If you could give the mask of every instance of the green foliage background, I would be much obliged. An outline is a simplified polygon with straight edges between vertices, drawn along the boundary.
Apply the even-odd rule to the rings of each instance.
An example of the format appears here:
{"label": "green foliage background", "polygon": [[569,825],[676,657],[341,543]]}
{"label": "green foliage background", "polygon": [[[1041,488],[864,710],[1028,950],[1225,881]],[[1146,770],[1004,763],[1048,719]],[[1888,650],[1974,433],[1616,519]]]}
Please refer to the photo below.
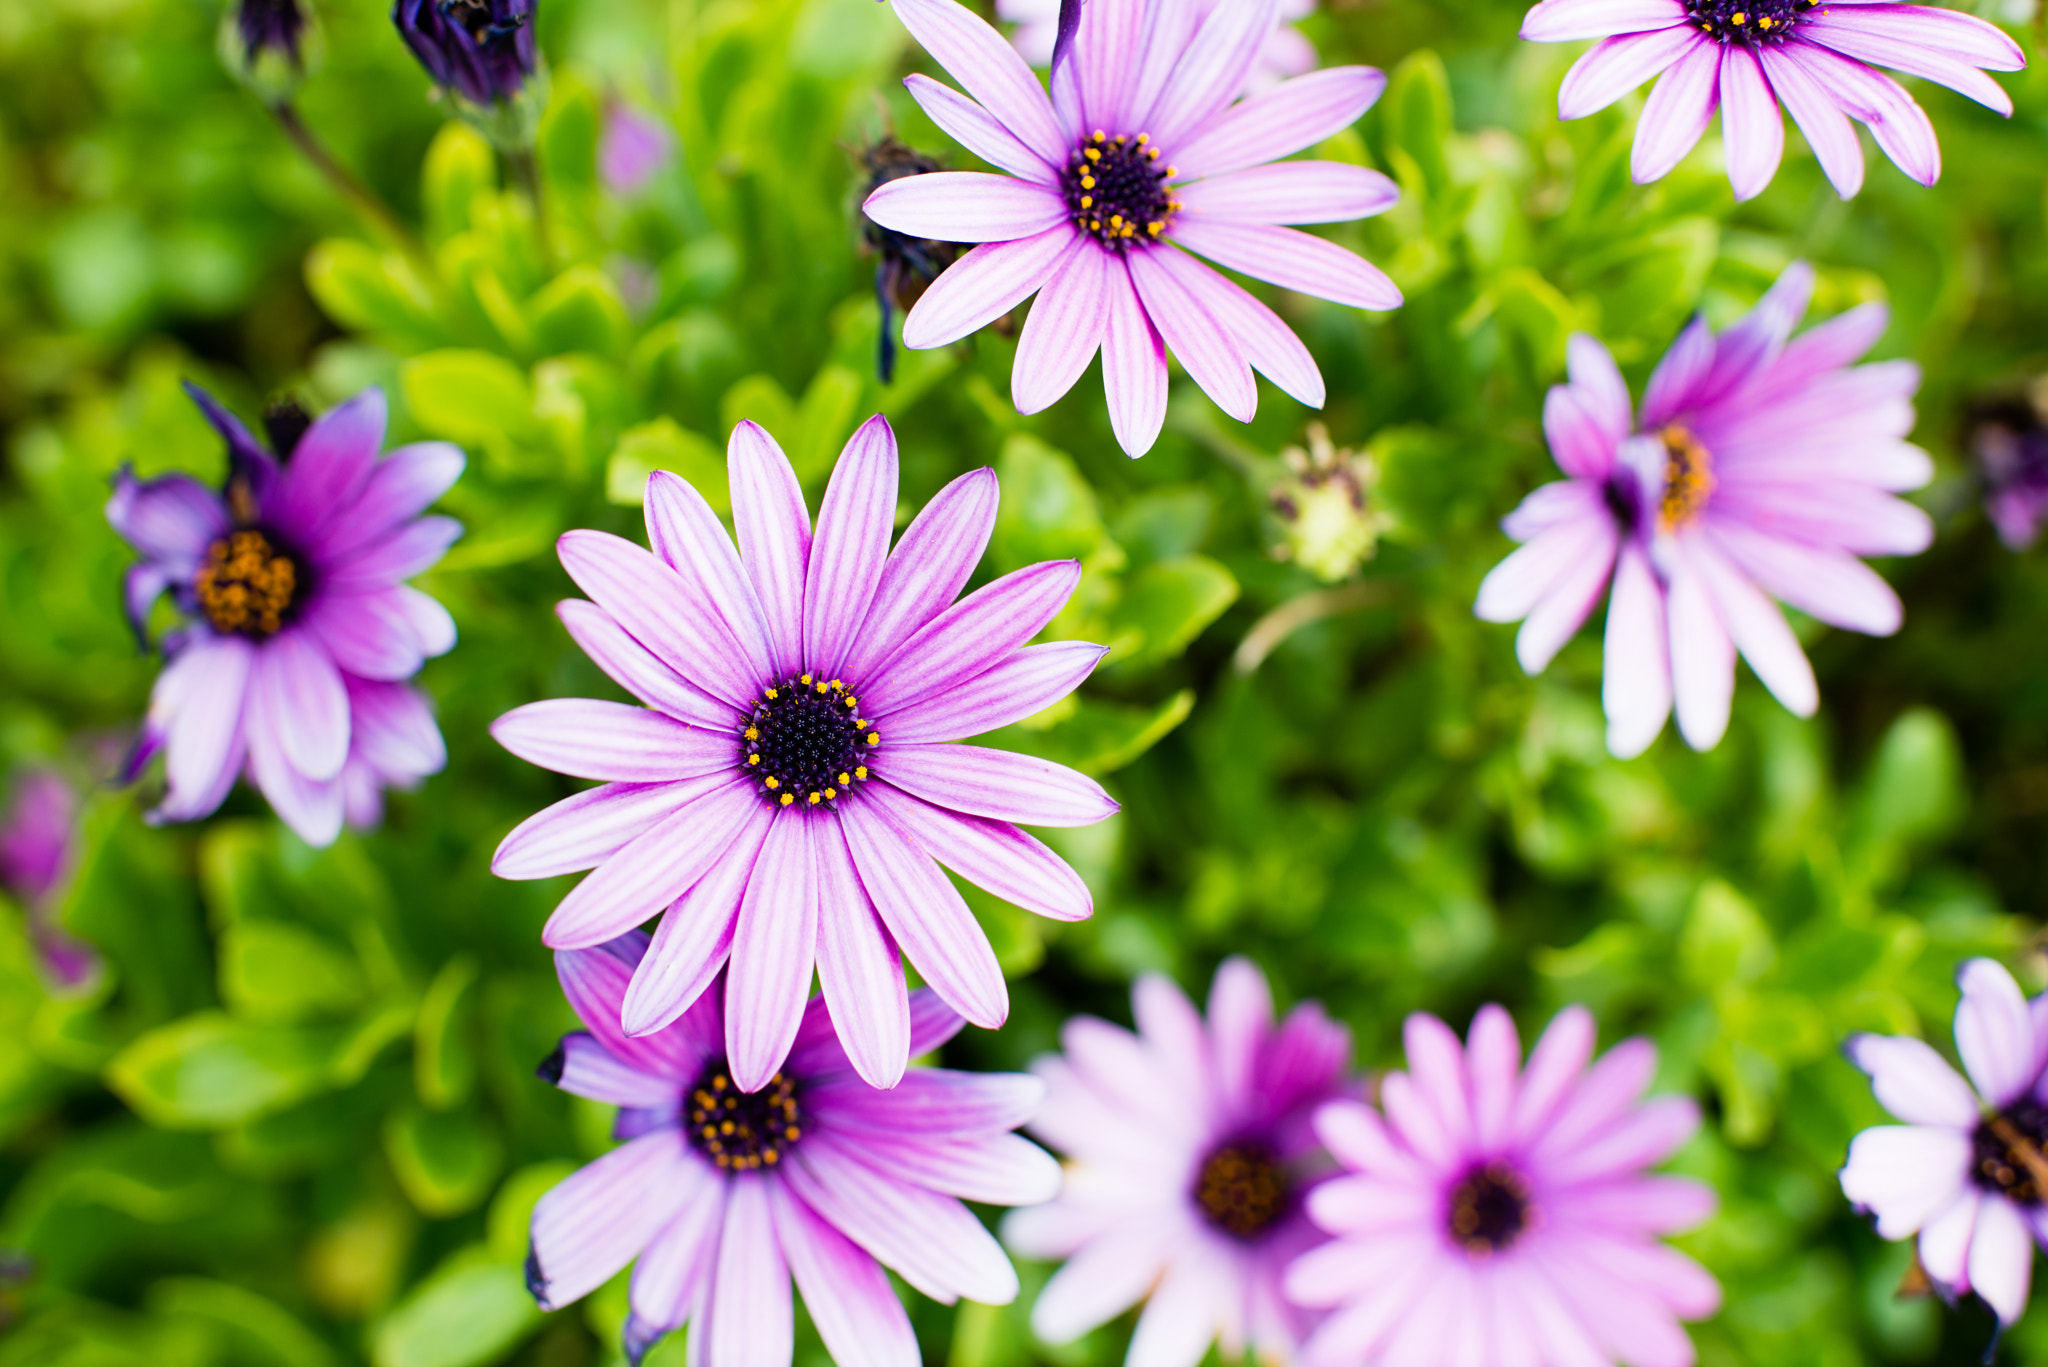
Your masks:
{"label": "green foliage background", "polygon": [[[1662,1087],[1699,1094],[1710,1120],[1679,1164],[1721,1188],[1723,1213],[1683,1243],[1724,1281],[1729,1308],[1695,1332],[1704,1363],[1839,1367],[1979,1359],[1989,1316],[1892,1298],[1908,1250],[1878,1243],[1833,1184],[1848,1136],[1880,1115],[1837,1045],[1855,1028],[1946,1035],[1957,959],[1989,952],[2043,984],[2034,931],[2048,887],[2048,569],[1990,535],[1958,444],[1967,403],[2023,385],[2048,348],[2048,76],[2001,77],[2020,107],[2011,122],[1925,86],[1948,169],[1930,192],[1875,157],[1863,196],[1839,203],[1796,138],[1774,186],[1738,210],[1709,142],[1658,186],[1627,181],[1636,100],[1572,126],[1553,119],[1566,50],[1517,44],[1518,5],[1346,0],[1304,25],[1325,56],[1389,69],[1387,97],[1318,154],[1382,167],[1405,189],[1393,213],[1333,233],[1391,270],[1410,302],[1391,316],[1278,298],[1329,377],[1331,434],[1376,462],[1380,553],[1335,589],[1271,555],[1267,487],[1311,415],[1271,388],[1248,429],[1221,418],[1182,380],[1160,446],[1136,463],[1116,451],[1093,374],[1047,414],[1020,420],[1006,398],[1012,342],[993,332],[873,379],[877,316],[856,222],[856,149],[884,130],[968,166],[902,94],[897,77],[927,63],[873,0],[545,0],[539,33],[555,74],[540,144],[558,262],[547,266],[488,146],[443,118],[375,0],[322,0],[330,59],[302,96],[306,120],[425,233],[431,270],[369,234],[216,64],[217,0],[49,0],[0,8],[0,763],[57,760],[82,781],[141,712],[157,662],[138,655],[117,606],[125,552],[100,515],[113,470],[220,472],[221,449],[176,386],[192,376],[250,415],[280,387],[328,404],[371,382],[393,396],[396,438],[448,437],[472,455],[448,505],[470,532],[425,584],[455,612],[462,645],[427,668],[452,762],[373,834],[310,852],[245,792],[197,828],[145,829],[146,794],[95,789],[63,918],[107,956],[105,984],[83,1001],[45,996],[17,907],[0,916],[0,1248],[28,1252],[34,1273],[0,1291],[0,1367],[595,1364],[616,1362],[623,1284],[543,1317],[520,1285],[526,1215],[541,1190],[606,1146],[607,1115],[536,1082],[531,1071],[569,1022],[537,930],[564,885],[495,882],[487,857],[512,824],[575,785],[508,758],[485,735],[492,716],[539,696],[617,696],[550,615],[571,589],[550,548],[568,526],[637,532],[636,489],[649,468],[677,469],[722,503],[724,433],[747,416],[779,435],[815,495],[852,426],[879,409],[902,437],[906,514],[957,472],[993,462],[1005,496],[985,575],[1051,555],[1085,559],[1083,591],[1051,631],[1116,648],[1076,701],[998,738],[1098,772],[1126,806],[1110,824],[1054,836],[1097,891],[1095,920],[1061,928],[972,893],[1013,982],[1012,1023],[948,1047],[966,1067],[1019,1067],[1078,1009],[1124,1018],[1130,978],[1161,969],[1198,992],[1223,954],[1253,954],[1288,999],[1315,995],[1355,1028],[1361,1066],[1396,1064],[1402,1014],[1506,1002],[1529,1038],[1561,1003],[1592,1004],[1606,1041],[1645,1031],[1663,1047]],[[1510,631],[1471,619],[1477,580],[1508,548],[1495,521],[1550,470],[1537,419],[1572,328],[1602,335],[1637,385],[1691,311],[1725,323],[1798,256],[1819,266],[1818,314],[1885,297],[1895,319],[1878,352],[1926,366],[1918,439],[1937,455],[1935,549],[1887,569],[1908,603],[1904,633],[1878,642],[1801,624],[1826,700],[1815,721],[1789,717],[1744,675],[1728,740],[1698,756],[1670,736],[1630,764],[1604,756],[1594,632],[1533,681],[1514,665]],[[1057,1351],[1032,1342],[1023,1315],[1041,1267],[1016,1308],[916,1306],[927,1361],[961,1367],[1119,1363],[1128,1320]],[[600,187],[593,147],[611,96],[666,111],[681,142],[678,162],[631,199]],[[1239,647],[1268,611],[1315,593],[1322,611],[1247,671]],[[2048,1357],[2047,1310],[2009,1337],[2002,1361]],[[1987,0],[1986,16],[2026,25],[2026,0]]]}

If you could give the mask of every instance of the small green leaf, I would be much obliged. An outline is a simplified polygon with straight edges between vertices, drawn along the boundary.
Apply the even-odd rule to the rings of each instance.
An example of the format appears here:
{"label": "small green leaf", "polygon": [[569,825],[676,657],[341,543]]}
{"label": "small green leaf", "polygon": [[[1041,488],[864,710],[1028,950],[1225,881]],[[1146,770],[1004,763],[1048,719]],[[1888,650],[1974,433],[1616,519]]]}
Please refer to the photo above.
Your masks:
{"label": "small green leaf", "polygon": [[272,1301],[240,1286],[197,1277],[175,1277],[156,1282],[148,1291],[148,1307],[154,1313],[172,1318],[200,1322],[232,1346],[227,1360],[250,1367],[326,1367],[339,1361],[337,1353],[289,1312]]}
{"label": "small green leaf", "polygon": [[429,148],[422,176],[422,204],[430,232],[436,238],[446,238],[471,226],[471,209],[478,194],[494,188],[496,179],[494,160],[489,144],[469,126],[455,119],[444,122]]}
{"label": "small green leaf", "polygon": [[408,1106],[389,1114],[384,1129],[385,1151],[401,1187],[420,1212],[437,1219],[470,1210],[485,1198],[503,1163],[503,1147],[494,1129],[482,1118],[468,1111],[439,1112]]}
{"label": "small green leaf", "polygon": [[220,988],[223,1001],[236,1014],[252,1021],[288,1023],[349,1010],[362,1002],[367,986],[354,957],[320,934],[292,923],[267,919],[242,921],[229,926],[220,939]]}
{"label": "small green leaf", "polygon": [[1448,77],[1440,56],[1427,49],[1412,53],[1395,68],[1389,80],[1383,105],[1389,140],[1413,159],[1432,195],[1440,194],[1450,186],[1450,172],[1444,149],[1452,130],[1452,104]]}
{"label": "small green leaf", "polygon": [[475,1367],[496,1361],[540,1323],[542,1316],[527,1288],[520,1262],[501,1260],[484,1245],[473,1245],[450,1256],[378,1326],[371,1341],[374,1367]]}
{"label": "small green leaf", "polygon": [[1904,711],[1887,731],[1865,780],[1857,832],[1868,849],[1888,853],[1935,839],[1950,830],[1967,810],[1962,785],[1963,766],[1959,742],[1950,723],[1939,713],[1924,707]]}
{"label": "small green leaf", "polygon": [[1047,709],[1059,718],[1043,724],[1035,718],[989,733],[977,742],[1049,758],[1100,777],[1132,762],[1186,719],[1193,709],[1196,695],[1192,689],[1184,689],[1153,708],[1104,702],[1082,694],[1071,699],[1073,706]]}
{"label": "small green leaf", "polygon": [[663,417],[625,431],[609,459],[606,474],[606,493],[608,501],[624,506],[642,506],[648,476],[659,468],[679,475],[693,485],[720,516],[730,513],[729,483],[724,456],[710,441],[677,425],[671,418]]}
{"label": "small green leaf", "polygon": [[1113,641],[1134,636],[1135,642],[1116,662],[1135,669],[1179,656],[1198,634],[1235,602],[1240,592],[1236,579],[1221,563],[1202,555],[1186,555],[1148,565],[1126,578],[1122,596],[1107,615]]}
{"label": "small green leaf", "polygon": [[1711,879],[1700,887],[1679,937],[1678,959],[1685,978],[1703,991],[1755,981],[1776,961],[1776,949],[1767,926],[1752,904],[1733,888],[1719,879]]}
{"label": "small green leaf", "polygon": [[415,420],[430,434],[472,446],[500,446],[509,436],[531,436],[534,432],[532,391],[525,374],[504,358],[483,351],[441,350],[414,357],[400,368],[400,389]]}
{"label": "small green leaf", "polygon": [[414,1068],[416,1089],[422,1102],[432,1109],[447,1110],[466,1101],[476,1081],[476,1050],[467,1035],[470,1023],[470,1004],[479,971],[474,957],[460,953],[442,966],[422,999],[415,1022]]}
{"label": "small green leaf", "polygon": [[325,1086],[335,1041],[334,1031],[300,1027],[261,1026],[217,1012],[205,1012],[144,1034],[113,1060],[107,1071],[107,1084],[149,1123],[168,1129],[207,1129],[240,1122],[284,1106]]}
{"label": "small green leaf", "polygon": [[720,405],[720,429],[729,432],[742,421],[752,421],[766,430],[785,450],[797,427],[796,406],[774,377],[755,373],[737,381],[723,395]]}
{"label": "small green leaf", "polygon": [[595,187],[599,120],[598,100],[588,87],[572,79],[557,80],[539,130],[538,149],[550,182],[565,190],[585,190]]}
{"label": "small green leaf", "polygon": [[800,482],[809,487],[823,483],[856,425],[856,407],[866,385],[861,375],[847,367],[834,364],[821,367],[806,390],[797,417],[797,433],[788,453]]}
{"label": "small green leaf", "polygon": [[1038,561],[1089,557],[1102,545],[1106,534],[1096,493],[1069,456],[1028,435],[1014,435],[1005,442],[996,465],[1001,495],[991,550],[996,568],[1006,572]]}
{"label": "small green leaf", "polygon": [[540,291],[529,304],[529,317],[536,347],[548,356],[581,351],[610,357],[622,355],[632,336],[632,323],[610,280],[601,272],[587,266],[575,266],[563,272]]}
{"label": "small green leaf", "polygon": [[436,329],[430,313],[431,301],[424,288],[413,277],[401,256],[378,252],[364,243],[345,239],[334,239],[318,243],[307,256],[305,270],[307,285],[314,298],[335,321],[353,329],[430,336]]}

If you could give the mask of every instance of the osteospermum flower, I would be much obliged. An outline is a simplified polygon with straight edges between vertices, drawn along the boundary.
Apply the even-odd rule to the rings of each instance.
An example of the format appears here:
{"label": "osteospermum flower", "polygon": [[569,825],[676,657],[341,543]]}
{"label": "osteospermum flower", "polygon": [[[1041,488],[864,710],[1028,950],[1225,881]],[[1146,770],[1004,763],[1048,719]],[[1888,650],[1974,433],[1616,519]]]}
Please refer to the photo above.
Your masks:
{"label": "osteospermum flower", "polygon": [[2048,998],[2027,1003],[2008,971],[1993,961],[1978,958],[1963,965],[1953,1033],[1967,1081],[1924,1041],[1903,1037],[1856,1035],[1847,1044],[1848,1057],[1871,1077],[1878,1102],[1905,1124],[1868,1129],[1854,1137],[1840,1179],[1846,1197],[1876,1217],[1877,1232],[1890,1240],[1917,1236],[1920,1266],[1949,1298],[1975,1291],[2006,1325],[2019,1320],[2028,1299],[2034,1244],[2048,1244],[2048,1101],[2040,1082],[2048,1057]]}
{"label": "osteospermum flower", "polygon": [[1024,647],[1064,605],[1080,577],[1076,561],[1038,563],[952,602],[978,563],[996,518],[997,480],[986,467],[949,483],[888,550],[898,499],[894,433],[878,415],[856,432],[838,459],[814,531],[794,471],[769,434],[750,422],[735,428],[727,455],[739,552],[699,492],[666,471],[650,476],[644,505],[652,553],[604,532],[570,531],[558,543],[563,566],[592,600],[562,603],[559,614],[579,646],[648,707],[572,699],[534,703],[500,717],[492,732],[513,753],[557,771],[607,782],[533,816],[501,843],[492,867],[504,878],[538,878],[595,868],[546,922],[542,939],[555,949],[599,945],[668,908],[622,1006],[626,1034],[659,1031],[689,1007],[729,962],[726,1050],[742,1091],[764,1087],[797,1038],[813,971],[854,1066],[876,1086],[893,1085],[913,1050],[900,952],[955,1011],[991,1029],[1007,1017],[1007,986],[987,939],[940,864],[1020,907],[1063,920],[1092,912],[1090,892],[1063,860],[1018,827],[1092,824],[1118,809],[1096,782],[1066,767],[1003,750],[945,743],[1035,714],[1075,689],[1104,651],[1081,641]]}
{"label": "osteospermum flower", "polygon": [[216,810],[243,769],[286,823],[311,845],[331,844],[343,824],[374,825],[385,787],[410,785],[443,767],[446,751],[426,699],[404,681],[455,643],[455,624],[437,600],[402,582],[434,565],[462,529],[452,518],[420,515],[460,477],[462,451],[439,441],[410,445],[379,458],[387,418],[382,391],[368,389],[303,428],[280,426],[280,461],[203,391],[187,389],[229,445],[230,475],[220,493],[178,473],[145,483],[123,469],[106,510],[111,525],[144,556],[126,575],[127,610],[140,636],[156,601],[168,590],[187,621],[163,641],[166,657],[128,773],[133,778],[159,750],[164,753],[167,793],[149,818],[163,822],[196,820]]}
{"label": "osteospermum flower", "polygon": [[1304,1350],[1308,1363],[1518,1364],[1559,1367],[1625,1362],[1631,1367],[1689,1367],[1694,1350],[1679,1320],[1707,1317],[1719,1306],[1719,1285],[1696,1263],[1657,1239],[1705,1220],[1716,1206],[1712,1188],[1687,1179],[1644,1172],[1683,1144],[1699,1125],[1695,1104],[1681,1096],[1639,1100],[1655,1069],[1655,1049],[1644,1039],[1625,1040],[1592,1065],[1594,1019],[1580,1006],[1559,1013],[1522,1067],[1516,1030],[1505,1010],[1489,1005],[1476,1015],[1466,1047],[1433,1015],[1412,1015],[1404,1031],[1409,1071],[1388,1073],[1380,1086],[1381,1111],[1351,1100],[1330,1103],[1317,1114],[1316,1131],[1348,1173],[1319,1186],[1308,1198],[1309,1216],[1335,1238],[1296,1261],[1287,1273],[1286,1292],[1304,1306],[1330,1308]]}
{"label": "osteospermum flower", "polygon": [[1156,440],[1166,410],[1168,349],[1216,404],[1242,421],[1256,408],[1255,369],[1305,405],[1321,406],[1325,383],[1304,345],[1271,310],[1197,258],[1303,293],[1366,309],[1394,309],[1401,293],[1379,269],[1327,240],[1280,225],[1347,221],[1383,212],[1398,196],[1392,181],[1366,168],[1331,162],[1278,160],[1349,127],[1381,93],[1385,77],[1365,66],[1332,68],[1287,81],[1251,99],[1233,104],[1273,25],[1276,0],[1220,5],[1202,22],[1184,0],[1093,0],[1083,7],[1070,58],[1055,73],[1051,100],[1026,63],[991,27],[953,0],[894,0],[903,23],[969,94],[914,74],[905,83],[932,120],[979,157],[1009,174],[945,172],[893,180],[868,196],[864,211],[885,228],[923,238],[980,244],[936,279],[904,321],[906,347],[946,346],[1038,295],[1020,336],[1012,377],[1014,403],[1023,414],[1041,411],[1068,391],[1100,350],[1111,425],[1126,452],[1142,455]]}
{"label": "osteospermum flower", "polygon": [[[690,1322],[690,1360],[712,1367],[779,1367],[792,1359],[791,1278],[831,1355],[840,1362],[913,1367],[921,1360],[912,1327],[883,1267],[934,1300],[1007,1303],[1019,1289],[1012,1265],[961,1198],[996,1204],[1042,1201],[1059,1187],[1059,1171],[1048,1154],[1010,1131],[1029,1117],[1044,1091],[1036,1078],[919,1067],[886,1092],[856,1076],[818,999],[811,999],[796,1045],[764,1088],[743,1094],[724,1055],[723,984],[715,984],[677,1021],[643,1038],[626,1037],[617,1027],[622,1003],[648,940],[636,931],[608,945],[556,955],[562,987],[588,1030],[567,1036],[541,1073],[567,1092],[620,1107],[614,1135],[625,1142],[545,1194],[534,1210],[528,1284],[544,1309],[556,1309],[594,1290],[635,1258],[624,1341],[632,1363],[663,1335]],[[963,1023],[930,992],[921,990],[909,1000],[912,1047],[921,1055],[943,1044]]]}
{"label": "osteospermum flower", "polygon": [[1052,1204],[1013,1212],[1004,1223],[1004,1239],[1022,1256],[1068,1260],[1047,1284],[1032,1312],[1033,1330],[1052,1343],[1065,1343],[1146,1298],[1126,1360],[1134,1367],[1193,1367],[1220,1336],[1225,1361],[1240,1359],[1249,1344],[1265,1362],[1291,1360],[1307,1320],[1279,1294],[1282,1269],[1319,1237],[1303,1213],[1303,1196],[1328,1166],[1310,1129],[1313,1110],[1346,1089],[1350,1034],[1312,1002],[1298,1006],[1276,1029],[1267,981],[1256,967],[1242,958],[1225,961],[1213,981],[1206,1022],[1176,985],[1158,974],[1141,978],[1132,992],[1138,1035],[1089,1016],[1068,1020],[1062,1036],[1066,1051],[1033,1064],[1048,1090],[1031,1132],[1067,1154],[1065,1189]]}
{"label": "osteospermum flower", "polygon": [[1475,609],[1485,621],[1525,620],[1516,647],[1525,671],[1539,673],[1579,628],[1613,579],[1606,623],[1604,693],[1609,748],[1621,758],[1638,754],[1654,740],[1675,705],[1680,733],[1697,750],[1716,745],[1728,722],[1738,649],[1776,698],[1798,715],[1811,715],[1819,702],[1811,667],[1772,597],[1834,626],[1881,636],[1898,630],[1903,611],[1897,596],[1858,556],[1915,554],[1931,543],[1932,520],[1892,493],[1925,485],[1933,470],[1927,454],[1904,440],[1912,428],[1919,368],[1906,360],[1851,366],[1883,334],[1888,311],[1874,302],[1850,310],[1787,342],[1811,295],[1812,271],[1795,262],[1746,317],[1717,337],[1701,318],[1686,328],[1651,377],[1638,415],[1631,416],[1628,388],[1603,345],[1587,336],[1569,340],[1570,383],[1551,389],[1543,421],[1552,456],[1569,478],[1537,488],[1502,525],[1525,544],[1488,574]]}
{"label": "osteospermum flower", "polygon": [[2026,65],[2020,47],[1996,27],[1971,15],[1931,5],[1802,0],[1544,0],[1526,15],[1520,36],[1535,42],[1602,40],[1572,66],[1559,91],[1559,118],[1576,119],[1602,110],[1652,77],[1662,75],[1641,110],[1630,168],[1637,184],[1661,179],[1693,149],[1719,107],[1728,177],[1738,201],[1758,195],[1775,176],[1784,149],[1783,109],[1801,129],[1823,170],[1843,199],[1857,194],[1864,175],[1862,150],[1850,118],[1866,124],[1880,148],[1911,178],[1931,186],[1941,174],[1939,145],[1925,112],[1897,82],[1872,67],[1882,66],[1940,83],[2006,116],[2013,112],[2012,100],[1981,70],[2017,71]]}
{"label": "osteospermum flower", "polygon": [[[1269,32],[1245,81],[1246,93],[1258,93],[1287,78],[1315,70],[1318,58],[1314,46],[1294,25],[1314,12],[1317,0],[1278,0],[1275,27]],[[1060,0],[996,0],[996,17],[1015,26],[1010,35],[1010,42],[1033,67],[1049,67],[1053,59],[1060,14]],[[1212,12],[1221,0],[1196,0],[1194,16],[1198,22]]]}
{"label": "osteospermum flower", "polygon": [[433,80],[477,109],[507,104],[518,98],[541,68],[533,27],[538,0],[395,0],[391,16],[403,40]]}

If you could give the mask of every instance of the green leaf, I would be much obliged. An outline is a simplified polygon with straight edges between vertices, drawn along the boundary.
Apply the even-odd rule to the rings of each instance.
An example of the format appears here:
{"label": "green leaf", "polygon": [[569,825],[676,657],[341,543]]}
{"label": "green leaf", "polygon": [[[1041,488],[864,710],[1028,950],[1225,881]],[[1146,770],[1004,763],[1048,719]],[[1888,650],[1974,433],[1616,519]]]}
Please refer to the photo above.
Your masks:
{"label": "green leaf", "polygon": [[539,129],[538,148],[549,181],[559,188],[572,191],[594,189],[596,182],[596,165],[600,117],[597,99],[588,87],[572,79],[557,80]]}
{"label": "green leaf", "polygon": [[866,384],[862,376],[846,366],[826,365],[817,372],[805,393],[798,413],[795,440],[787,451],[800,482],[811,488],[822,484],[833,468],[839,453],[856,426],[856,408]]}
{"label": "green leaf", "polygon": [[1710,992],[1722,987],[1754,982],[1776,961],[1776,950],[1769,929],[1752,904],[1726,882],[1713,878],[1700,887],[1679,937],[1678,960],[1685,978],[1700,990]]}
{"label": "green leaf", "polygon": [[1440,194],[1450,186],[1450,172],[1444,149],[1452,130],[1452,106],[1449,82],[1442,60],[1435,52],[1426,49],[1410,54],[1393,70],[1382,105],[1390,142],[1412,158],[1432,195]]}
{"label": "green leaf", "polygon": [[494,1362],[540,1324],[542,1316],[526,1286],[521,1263],[500,1259],[484,1245],[473,1245],[450,1256],[379,1325],[372,1338],[372,1359],[376,1367],[475,1367]]}
{"label": "green leaf", "polygon": [[551,355],[584,351],[603,356],[622,356],[631,339],[632,324],[613,284],[603,273],[589,266],[575,266],[561,273],[532,299],[528,312],[536,347],[543,353]]}
{"label": "green leaf", "polygon": [[742,421],[751,421],[762,427],[781,445],[790,441],[797,427],[796,406],[782,387],[771,375],[753,374],[739,380],[726,391],[720,403],[720,430],[729,432]]}
{"label": "green leaf", "polygon": [[1019,434],[1006,440],[996,465],[1001,495],[991,551],[995,566],[1004,573],[1038,561],[1089,557],[1103,544],[1106,535],[1097,494],[1070,457],[1031,436]]}
{"label": "green leaf", "polygon": [[223,1001],[236,1014],[252,1021],[290,1023],[316,1016],[340,1013],[362,1004],[367,986],[355,958],[320,934],[288,922],[250,919],[229,926],[220,940],[220,988]]}
{"label": "green leaf", "polygon": [[662,417],[623,432],[609,459],[606,472],[606,496],[610,502],[624,506],[642,506],[648,476],[657,469],[676,473],[692,484],[721,517],[730,514],[729,479],[723,455],[710,441],[677,425],[673,419]]}
{"label": "green leaf", "polygon": [[197,1277],[175,1277],[156,1282],[148,1292],[148,1304],[152,1313],[204,1324],[229,1346],[228,1360],[240,1367],[326,1367],[339,1362],[339,1355],[300,1321],[276,1303],[241,1286]]}
{"label": "green leaf", "polygon": [[384,1127],[385,1153],[400,1184],[413,1204],[428,1217],[444,1218],[472,1209],[484,1199],[503,1164],[503,1146],[493,1126],[471,1111],[436,1112],[408,1105],[389,1114]]}
{"label": "green leaf", "polygon": [[1100,701],[1084,694],[1070,698],[1071,706],[1055,705],[1044,719],[1033,718],[982,736],[978,742],[1054,760],[1099,777],[1131,763],[1186,719],[1192,712],[1196,697],[1194,690],[1185,688],[1154,708]]}
{"label": "green leaf", "polygon": [[107,1070],[107,1084],[148,1123],[170,1129],[207,1129],[240,1122],[282,1107],[325,1086],[335,1032],[304,1027],[259,1026],[215,1011],[195,1015],[143,1035],[114,1059]]}
{"label": "green leaf", "polygon": [[1963,765],[1959,742],[1950,723],[1939,713],[1924,707],[1904,711],[1886,733],[1864,782],[1857,826],[1859,839],[1868,850],[1891,858],[1913,846],[1930,842],[1951,831],[1967,809],[1962,784]]}
{"label": "green leaf", "polygon": [[334,320],[349,328],[430,337],[437,329],[430,312],[432,298],[415,278],[401,255],[379,252],[359,241],[334,239],[318,243],[307,256],[305,271],[307,285],[314,298]]}
{"label": "green leaf", "polygon": [[445,121],[429,147],[422,174],[422,205],[431,236],[444,239],[468,228],[477,195],[495,189],[496,175],[494,157],[488,143],[465,123],[457,120]]}
{"label": "green leaf", "polygon": [[422,1103],[435,1110],[446,1110],[467,1101],[476,1081],[476,1050],[469,1033],[474,990],[479,974],[475,958],[460,953],[443,965],[422,999],[415,1022],[414,1067],[416,1088]]}
{"label": "green leaf", "polygon": [[563,1160],[550,1160],[528,1165],[508,1175],[492,1199],[487,1219],[487,1242],[493,1254],[507,1261],[523,1261],[529,1249],[532,1212],[541,1197],[578,1170],[576,1164]]}
{"label": "green leaf", "polygon": [[533,396],[526,375],[504,358],[483,351],[444,350],[425,353],[406,362],[400,372],[400,390],[415,420],[430,434],[471,446],[500,446],[509,434],[532,434]]}
{"label": "green leaf", "polygon": [[1133,644],[1113,651],[1113,657],[1120,666],[1136,669],[1179,656],[1196,636],[1236,601],[1240,587],[1225,566],[1204,555],[1184,555],[1145,566],[1126,579],[1121,598],[1107,613],[1113,642],[1133,638]]}

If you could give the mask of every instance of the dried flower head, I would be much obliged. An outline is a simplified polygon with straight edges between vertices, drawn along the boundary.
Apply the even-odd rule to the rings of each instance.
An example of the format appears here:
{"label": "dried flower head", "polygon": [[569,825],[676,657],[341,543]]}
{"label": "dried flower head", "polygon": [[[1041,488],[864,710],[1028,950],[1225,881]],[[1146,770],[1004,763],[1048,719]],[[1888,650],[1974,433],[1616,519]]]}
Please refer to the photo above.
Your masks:
{"label": "dried flower head", "polygon": [[1373,506],[1371,495],[1379,477],[1376,463],[1367,452],[1336,447],[1320,422],[1307,425],[1307,447],[1289,446],[1280,455],[1287,472],[1270,486],[1267,503],[1280,529],[1272,553],[1276,559],[1296,562],[1325,582],[1335,583],[1347,578],[1375,554],[1378,536],[1388,524],[1385,515]]}

